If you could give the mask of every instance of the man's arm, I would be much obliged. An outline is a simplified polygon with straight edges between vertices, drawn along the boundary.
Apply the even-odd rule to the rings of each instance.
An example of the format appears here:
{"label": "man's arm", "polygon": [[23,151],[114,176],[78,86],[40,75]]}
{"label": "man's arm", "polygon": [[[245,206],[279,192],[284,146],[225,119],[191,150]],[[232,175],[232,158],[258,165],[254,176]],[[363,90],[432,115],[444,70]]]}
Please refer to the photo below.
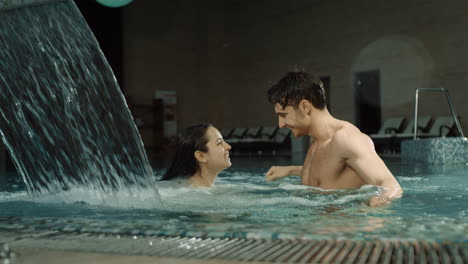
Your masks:
{"label": "man's arm", "polygon": [[272,166],[267,172],[265,176],[266,181],[271,181],[280,178],[286,177],[290,175],[294,175],[301,176],[302,168],[302,166]]}
{"label": "man's arm", "polygon": [[368,184],[382,187],[383,189],[380,196],[372,197],[369,201],[369,205],[372,206],[389,203],[390,200],[396,198],[400,198],[403,192],[400,185],[380,157],[376,153],[372,140],[366,135],[358,131],[349,130],[347,131],[341,131],[337,132],[336,139],[340,145],[343,157],[347,165],[356,171],[361,178]]}

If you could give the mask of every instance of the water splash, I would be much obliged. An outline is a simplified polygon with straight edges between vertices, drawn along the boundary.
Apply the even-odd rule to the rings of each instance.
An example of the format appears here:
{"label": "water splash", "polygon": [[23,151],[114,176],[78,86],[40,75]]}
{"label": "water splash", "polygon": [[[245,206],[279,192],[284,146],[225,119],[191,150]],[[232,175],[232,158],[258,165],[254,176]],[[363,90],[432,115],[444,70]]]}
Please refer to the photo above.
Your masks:
{"label": "water splash", "polygon": [[[3,140],[9,150],[14,163],[26,184],[29,195],[68,190],[76,187],[103,190],[110,193],[128,186],[153,189],[158,197],[154,178],[141,139],[114,75],[91,31],[72,0],[53,2],[0,10],[0,117],[0,129]],[[155,202],[161,200],[155,197]]]}

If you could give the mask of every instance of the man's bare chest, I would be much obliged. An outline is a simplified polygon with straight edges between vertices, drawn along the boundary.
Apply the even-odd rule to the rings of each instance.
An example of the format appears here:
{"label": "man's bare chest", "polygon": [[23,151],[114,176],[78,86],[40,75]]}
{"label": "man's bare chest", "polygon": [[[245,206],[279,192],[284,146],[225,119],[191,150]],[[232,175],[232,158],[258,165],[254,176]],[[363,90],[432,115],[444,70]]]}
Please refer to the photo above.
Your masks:
{"label": "man's bare chest", "polygon": [[312,146],[309,150],[305,159],[301,176],[303,184],[305,184],[318,187],[329,186],[333,185],[333,182],[337,181],[340,176],[346,168],[344,160],[340,160],[340,157],[335,153],[333,153],[332,148],[328,145],[323,146]]}

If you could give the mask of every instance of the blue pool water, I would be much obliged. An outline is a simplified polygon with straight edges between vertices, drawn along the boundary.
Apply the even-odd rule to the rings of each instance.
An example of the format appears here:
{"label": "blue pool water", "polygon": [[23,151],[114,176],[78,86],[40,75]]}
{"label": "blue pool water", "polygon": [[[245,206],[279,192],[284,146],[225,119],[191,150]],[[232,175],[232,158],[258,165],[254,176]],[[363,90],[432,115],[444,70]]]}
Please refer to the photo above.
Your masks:
{"label": "blue pool water", "polygon": [[[173,184],[160,184],[159,189],[164,205],[164,209],[153,201],[154,195],[151,190],[142,190],[136,195],[128,191],[110,194],[84,189],[77,189],[36,197],[29,197],[21,180],[14,173],[1,178],[4,182],[0,184],[0,228],[17,228],[28,227],[75,231],[88,231],[110,233],[247,237],[269,238],[284,237],[339,239],[398,239],[438,241],[468,241],[468,166],[438,166],[407,164],[398,160],[387,160],[387,164],[404,189],[404,196],[388,206],[377,208],[370,208],[363,203],[379,191],[377,187],[365,186],[359,189],[327,191],[300,185],[299,178],[294,177],[274,182],[265,182],[263,176],[269,166],[288,161],[265,157],[261,159],[233,160],[233,167],[220,174],[213,189],[193,189]],[[155,177],[161,177],[162,171],[157,169]]]}

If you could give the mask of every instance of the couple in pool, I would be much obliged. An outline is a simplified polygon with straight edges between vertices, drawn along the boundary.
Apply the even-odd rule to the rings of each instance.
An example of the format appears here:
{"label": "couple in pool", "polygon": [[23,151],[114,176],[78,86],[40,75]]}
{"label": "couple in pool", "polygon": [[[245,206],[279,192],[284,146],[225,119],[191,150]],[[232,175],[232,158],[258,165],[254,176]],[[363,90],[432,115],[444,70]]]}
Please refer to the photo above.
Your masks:
{"label": "couple in pool", "polygon": [[[381,193],[371,198],[368,203],[372,206],[387,204],[393,199],[401,197],[403,192],[399,184],[380,157],[376,153],[372,140],[351,123],[333,118],[327,110],[325,92],[321,81],[316,75],[303,72],[290,72],[268,90],[268,99],[274,106],[274,110],[278,117],[279,127],[286,127],[290,129],[294,137],[299,137],[309,135],[313,141],[308,150],[303,166],[273,166],[266,173],[265,177],[267,181],[273,180],[291,175],[300,176],[302,184],[326,189],[342,189],[359,188],[364,185],[372,185],[381,187]],[[180,135],[175,156],[169,168],[161,180],[168,180],[185,178],[190,186],[197,187],[211,187],[218,174],[223,170],[231,166],[229,155],[231,146],[223,140],[221,133],[213,126],[209,124],[200,124],[189,127]]]}

